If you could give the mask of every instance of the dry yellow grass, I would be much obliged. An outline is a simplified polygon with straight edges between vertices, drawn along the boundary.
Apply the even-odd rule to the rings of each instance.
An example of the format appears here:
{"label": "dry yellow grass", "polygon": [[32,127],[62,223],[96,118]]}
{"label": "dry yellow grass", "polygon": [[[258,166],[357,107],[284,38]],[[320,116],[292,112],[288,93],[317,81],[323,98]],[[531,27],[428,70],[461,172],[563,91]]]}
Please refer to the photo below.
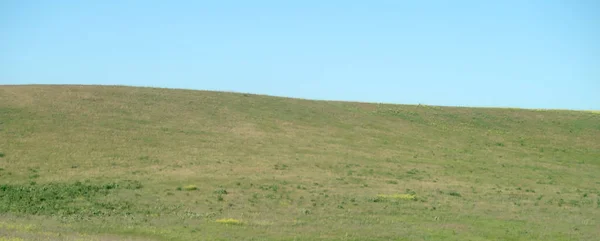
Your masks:
{"label": "dry yellow grass", "polygon": [[221,224],[234,225],[241,225],[244,223],[241,221],[236,219],[228,218],[226,219],[219,219],[214,222],[216,222]]}

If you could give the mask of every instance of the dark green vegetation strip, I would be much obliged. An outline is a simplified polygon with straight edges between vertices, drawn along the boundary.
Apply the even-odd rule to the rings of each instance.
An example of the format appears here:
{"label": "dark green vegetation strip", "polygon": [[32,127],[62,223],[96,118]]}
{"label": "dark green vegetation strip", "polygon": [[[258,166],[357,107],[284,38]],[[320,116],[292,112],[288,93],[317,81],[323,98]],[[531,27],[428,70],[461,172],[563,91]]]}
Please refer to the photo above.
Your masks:
{"label": "dark green vegetation strip", "polygon": [[133,181],[121,183],[112,183],[101,185],[88,184],[77,182],[71,184],[63,183],[50,183],[37,185],[33,183],[29,185],[16,185],[4,184],[0,185],[0,212],[20,214],[47,215],[52,215],[82,217],[99,216],[123,215],[130,214],[133,204],[126,200],[106,200],[104,199],[119,189],[138,189],[142,187],[141,183]]}

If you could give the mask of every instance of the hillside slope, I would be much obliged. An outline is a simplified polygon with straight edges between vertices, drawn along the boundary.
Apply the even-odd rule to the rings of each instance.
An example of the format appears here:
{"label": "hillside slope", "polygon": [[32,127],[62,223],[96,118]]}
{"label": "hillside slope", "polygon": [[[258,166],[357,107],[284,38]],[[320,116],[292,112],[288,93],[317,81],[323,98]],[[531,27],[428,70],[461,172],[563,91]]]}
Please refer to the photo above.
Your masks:
{"label": "hillside slope", "polygon": [[0,238],[53,238],[66,240],[80,234],[92,238],[104,235],[172,240],[264,239],[273,240],[311,239],[370,240],[592,240],[600,234],[600,114],[592,112],[440,107],[316,101],[232,93],[146,88],[95,86],[33,86],[0,86]]}

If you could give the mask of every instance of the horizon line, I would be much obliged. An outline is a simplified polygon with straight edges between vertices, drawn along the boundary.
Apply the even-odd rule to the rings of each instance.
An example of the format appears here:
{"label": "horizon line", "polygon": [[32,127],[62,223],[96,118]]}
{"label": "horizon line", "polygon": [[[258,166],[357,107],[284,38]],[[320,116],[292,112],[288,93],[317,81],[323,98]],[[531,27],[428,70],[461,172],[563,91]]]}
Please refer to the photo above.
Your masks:
{"label": "horizon line", "polygon": [[513,109],[520,110],[543,111],[572,111],[596,113],[600,114],[600,109],[596,110],[592,109],[570,109],[536,108],[519,107],[499,106],[484,106],[462,105],[452,105],[430,104],[416,103],[410,104],[406,103],[388,102],[363,101],[357,100],[329,99],[324,99],[300,97],[270,94],[248,92],[229,90],[205,89],[174,87],[154,86],[150,85],[146,86],[142,85],[109,84],[42,84],[33,83],[29,84],[0,84],[0,86],[70,86],[74,87],[78,86],[85,87],[115,87],[138,88],[163,89],[166,90],[180,90],[195,91],[208,92],[223,93],[240,94],[260,96],[292,99],[312,101],[337,102],[350,103],[384,105],[422,106],[452,108],[462,108],[485,109]]}

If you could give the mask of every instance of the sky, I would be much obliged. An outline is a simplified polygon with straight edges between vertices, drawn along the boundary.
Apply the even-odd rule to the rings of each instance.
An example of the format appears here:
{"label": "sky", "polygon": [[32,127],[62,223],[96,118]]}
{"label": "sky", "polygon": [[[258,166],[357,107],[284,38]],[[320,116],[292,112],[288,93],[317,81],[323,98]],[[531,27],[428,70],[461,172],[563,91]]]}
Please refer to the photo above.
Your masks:
{"label": "sky", "polygon": [[444,1],[422,0],[358,1],[346,0],[260,1],[188,1],[116,0],[108,1],[52,0],[2,0],[0,6],[0,84],[60,84],[119,85],[228,91],[311,99],[451,106],[600,110],[600,0],[562,0]]}

